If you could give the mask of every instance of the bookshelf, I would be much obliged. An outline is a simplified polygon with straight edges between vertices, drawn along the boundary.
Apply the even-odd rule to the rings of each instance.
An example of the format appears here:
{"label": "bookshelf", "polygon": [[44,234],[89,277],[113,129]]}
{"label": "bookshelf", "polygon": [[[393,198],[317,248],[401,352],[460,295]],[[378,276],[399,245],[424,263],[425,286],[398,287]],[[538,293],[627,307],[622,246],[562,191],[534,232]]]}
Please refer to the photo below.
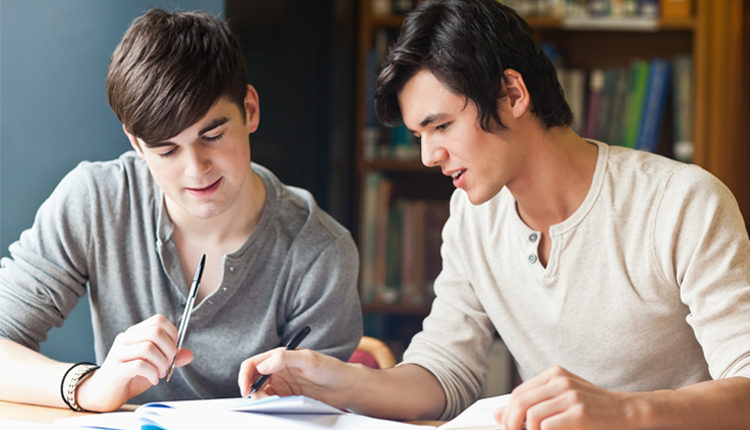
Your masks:
{"label": "bookshelf", "polygon": [[[750,134],[744,124],[750,119],[750,85],[747,78],[750,74],[750,3],[746,0],[691,0],[690,14],[684,17],[610,21],[603,25],[599,20],[569,19],[547,16],[526,16],[527,20],[540,43],[553,43],[561,53],[566,67],[583,70],[587,77],[593,69],[626,68],[636,59],[671,58],[684,55],[692,58],[692,120],[689,127],[693,148],[692,162],[705,168],[724,182],[736,196],[748,224],[750,220],[750,174],[747,166],[750,161]],[[451,182],[440,175],[439,170],[422,167],[418,157],[402,158],[373,149],[373,128],[371,106],[371,81],[374,77],[373,51],[383,50],[383,41],[395,36],[403,21],[403,14],[373,12],[384,2],[376,0],[360,0],[360,15],[355,137],[358,211],[355,233],[361,254],[369,255],[362,245],[366,238],[367,200],[366,184],[369,176],[376,174],[391,180],[390,204],[400,198],[442,200],[446,204],[452,190]],[[398,298],[391,300],[363,300],[366,329],[375,330],[369,334],[387,340],[398,356],[411,337],[421,326],[421,320],[429,311],[429,303],[402,304]],[[666,104],[658,145],[655,151],[671,157],[676,131],[671,119],[677,106],[671,101]],[[388,140],[381,129],[380,141]]]}

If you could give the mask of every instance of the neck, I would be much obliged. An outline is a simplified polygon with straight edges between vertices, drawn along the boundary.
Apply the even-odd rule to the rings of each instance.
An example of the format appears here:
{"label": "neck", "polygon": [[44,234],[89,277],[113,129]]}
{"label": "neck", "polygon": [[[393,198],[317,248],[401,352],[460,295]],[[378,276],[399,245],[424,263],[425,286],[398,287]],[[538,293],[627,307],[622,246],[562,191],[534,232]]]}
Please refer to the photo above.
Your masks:
{"label": "neck", "polygon": [[526,135],[523,143],[526,147],[524,168],[516,178],[507,184],[516,201],[519,214],[525,223],[531,228],[545,231],[552,225],[564,221],[578,209],[584,200],[591,186],[596,165],[598,151],[596,146],[585,141],[568,127],[557,127],[546,129],[537,127]]}
{"label": "neck", "polygon": [[257,225],[264,206],[266,194],[265,187],[261,179],[254,171],[250,170],[246,179],[246,183],[241,192],[224,212],[208,218],[202,218],[194,216],[178,208],[172,210],[175,205],[171,205],[167,201],[167,209],[175,228],[175,235],[178,243],[187,244],[196,242],[204,244],[211,244],[225,248],[225,253],[232,252],[241,246]]}

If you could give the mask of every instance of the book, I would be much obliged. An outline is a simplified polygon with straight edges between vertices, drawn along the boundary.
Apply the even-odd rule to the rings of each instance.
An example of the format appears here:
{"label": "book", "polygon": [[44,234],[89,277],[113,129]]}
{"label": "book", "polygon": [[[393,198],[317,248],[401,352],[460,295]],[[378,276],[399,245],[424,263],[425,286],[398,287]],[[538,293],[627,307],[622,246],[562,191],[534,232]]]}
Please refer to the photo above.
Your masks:
{"label": "book", "polygon": [[644,60],[634,60],[631,66],[629,74],[628,92],[624,120],[624,129],[620,136],[620,145],[631,148],[635,148],[637,144],[638,135],[643,109],[643,104],[646,91],[649,69],[649,63]]}
{"label": "book", "polygon": [[375,210],[375,255],[373,273],[373,281],[375,293],[375,303],[391,303],[390,296],[386,288],[387,266],[386,260],[388,236],[388,216],[390,204],[392,185],[392,180],[381,176],[377,190],[377,200]]}
{"label": "book", "polygon": [[402,289],[402,233],[404,226],[404,200],[399,199],[388,209],[388,218],[385,261],[386,263],[386,281],[385,286],[386,290],[383,293],[383,302],[388,303],[395,303],[401,300]]}
{"label": "book", "polygon": [[589,79],[589,92],[586,110],[586,119],[583,136],[590,138],[599,139],[597,127],[598,125],[598,117],[602,108],[603,93],[605,88],[605,71],[600,69],[595,69],[591,71]]}
{"label": "book", "polygon": [[674,134],[673,151],[675,159],[685,162],[692,162],[694,151],[692,131],[693,121],[693,61],[691,56],[687,55],[684,55],[674,58],[673,63],[672,96],[673,95],[673,120]]}
{"label": "book", "polygon": [[620,137],[623,132],[624,125],[622,120],[627,102],[628,74],[628,69],[617,69],[613,71],[614,75],[614,79],[612,91],[610,97],[612,101],[610,107],[610,112],[606,117],[608,122],[606,142],[613,145],[619,144],[622,139]]}
{"label": "book", "polygon": [[382,176],[379,172],[370,172],[365,176],[363,187],[363,201],[361,213],[360,238],[359,248],[360,252],[360,289],[361,299],[363,303],[372,303],[375,299],[375,281],[374,268],[377,250],[377,220],[378,192]]}
{"label": "book", "polygon": [[152,430],[224,428],[248,429],[254,428],[303,429],[413,429],[419,426],[394,421],[372,418],[347,412],[305,396],[270,397],[258,400],[237,397],[232,398],[201,400],[190,400],[147,403],[130,412],[114,412],[59,419],[54,422],[57,427],[85,429],[137,430],[147,429]]}
{"label": "book", "polygon": [[403,290],[402,303],[409,305],[420,305],[424,303],[425,277],[425,224],[426,202],[422,200],[413,200],[404,202],[403,232],[402,253],[403,251],[402,276]]}
{"label": "book", "polygon": [[578,133],[582,135],[585,121],[585,74],[583,70],[579,69],[567,69],[563,71],[565,97],[570,107],[573,114],[573,121],[571,127]]}
{"label": "book", "polygon": [[648,81],[644,102],[642,117],[637,142],[637,149],[652,152],[656,152],[658,148],[658,143],[663,122],[665,106],[670,82],[671,66],[669,61],[659,58],[655,58],[650,61]]}

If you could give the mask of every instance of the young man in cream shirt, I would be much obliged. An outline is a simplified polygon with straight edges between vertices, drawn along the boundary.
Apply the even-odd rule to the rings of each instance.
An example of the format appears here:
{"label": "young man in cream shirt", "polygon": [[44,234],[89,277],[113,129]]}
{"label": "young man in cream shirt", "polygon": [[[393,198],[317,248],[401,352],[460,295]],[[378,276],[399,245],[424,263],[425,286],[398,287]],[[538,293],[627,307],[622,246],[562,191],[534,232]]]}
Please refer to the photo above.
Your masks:
{"label": "young man in cream shirt", "polygon": [[312,351],[269,351],[244,362],[239,381],[243,394],[258,374],[272,374],[265,393],[303,394],[366,414],[397,419],[450,419],[476,399],[487,372],[487,353],[497,332],[515,359],[524,382],[515,389],[506,408],[497,407],[496,420],[509,430],[530,429],[750,429],[750,245],[743,219],[729,190],[705,170],[651,154],[584,139],[570,129],[572,117],[549,60],[534,41],[529,27],[512,10],[492,0],[428,0],[409,15],[378,79],[375,108],[386,125],[402,121],[421,141],[423,164],[440,167],[457,188],[451,200],[451,215],[443,230],[443,270],[436,280],[432,310],[396,368],[378,371],[348,364]]}

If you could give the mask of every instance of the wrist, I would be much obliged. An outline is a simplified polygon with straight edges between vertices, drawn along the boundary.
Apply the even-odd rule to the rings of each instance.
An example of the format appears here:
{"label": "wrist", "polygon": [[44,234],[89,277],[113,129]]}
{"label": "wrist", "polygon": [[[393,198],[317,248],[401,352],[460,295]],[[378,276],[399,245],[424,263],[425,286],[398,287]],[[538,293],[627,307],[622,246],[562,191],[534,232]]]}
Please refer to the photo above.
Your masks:
{"label": "wrist", "polygon": [[345,371],[344,384],[342,384],[343,404],[344,408],[360,413],[366,413],[368,409],[367,406],[373,402],[372,384],[367,382],[370,376],[371,372],[376,372],[378,371],[360,363],[346,363]]}
{"label": "wrist", "polygon": [[80,385],[95,371],[100,367],[92,363],[85,362],[81,362],[71,365],[63,376],[61,381],[60,392],[63,402],[71,409],[75,411],[84,411],[85,409],[79,405],[77,396]]}
{"label": "wrist", "polygon": [[667,428],[665,418],[666,409],[669,409],[665,396],[669,396],[669,389],[650,392],[624,393],[623,410],[628,429],[641,430]]}

